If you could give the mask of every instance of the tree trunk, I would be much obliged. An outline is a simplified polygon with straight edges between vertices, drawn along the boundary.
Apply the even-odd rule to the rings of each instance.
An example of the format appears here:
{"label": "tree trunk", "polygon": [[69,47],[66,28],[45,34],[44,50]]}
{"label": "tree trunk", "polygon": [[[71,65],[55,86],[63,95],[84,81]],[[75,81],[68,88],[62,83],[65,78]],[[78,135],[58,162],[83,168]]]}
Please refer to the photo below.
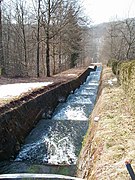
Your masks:
{"label": "tree trunk", "polygon": [[49,45],[50,41],[49,43],[50,38],[50,34],[49,33],[50,29],[50,25],[51,11],[51,0],[48,0],[48,18],[47,22],[46,37],[46,65],[47,73],[47,77],[50,77],[50,43]]}
{"label": "tree trunk", "polygon": [[2,38],[2,22],[1,18],[2,20],[1,6],[1,0],[0,1],[0,66],[1,70],[0,75],[5,75],[6,74],[5,70],[5,66],[3,52]]}
{"label": "tree trunk", "polygon": [[50,77],[50,53],[49,40],[49,30],[47,27],[46,40],[46,65],[47,73],[47,77]]}
{"label": "tree trunk", "polygon": [[24,20],[24,16],[23,12],[24,13],[22,8],[22,26],[23,40],[24,52],[25,66],[26,75],[28,76],[28,68],[27,55],[27,48],[26,40],[25,27]]}
{"label": "tree trunk", "polygon": [[62,47],[61,49],[62,45],[61,38],[61,34],[60,32],[59,41],[59,72],[63,71],[62,70],[62,66],[61,68],[62,62],[61,63],[62,60],[61,54],[62,52]]}
{"label": "tree trunk", "polygon": [[55,40],[53,38],[53,45],[52,49],[53,53],[53,76],[56,72],[56,63],[55,60],[56,62],[55,55],[55,46],[54,42]]}
{"label": "tree trunk", "polygon": [[40,43],[39,45],[40,37],[39,38],[40,25],[40,0],[38,0],[38,23],[37,36],[37,77],[39,77],[40,76],[39,71],[39,51],[40,45],[39,47]]}

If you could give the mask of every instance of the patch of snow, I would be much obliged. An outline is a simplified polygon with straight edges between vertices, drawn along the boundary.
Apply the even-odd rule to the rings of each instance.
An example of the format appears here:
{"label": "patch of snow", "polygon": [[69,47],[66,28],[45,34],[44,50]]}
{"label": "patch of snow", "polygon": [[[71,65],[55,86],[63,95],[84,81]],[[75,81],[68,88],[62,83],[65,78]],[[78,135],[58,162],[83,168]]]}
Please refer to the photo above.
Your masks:
{"label": "patch of snow", "polygon": [[115,78],[111,80],[114,82],[117,82],[117,78]]}
{"label": "patch of snow", "polygon": [[54,82],[38,82],[34,83],[20,83],[10,84],[4,85],[0,85],[0,98],[6,98],[6,99],[15,97],[21,95],[23,93],[25,93],[35,88],[40,88],[46,86],[47,86],[53,83]]}
{"label": "patch of snow", "polygon": [[89,66],[88,68],[94,69],[96,67],[94,66]]}
{"label": "patch of snow", "polygon": [[116,83],[117,82],[117,78],[112,79],[108,80],[108,85],[109,83],[112,87],[113,86],[113,82]]}
{"label": "patch of snow", "polygon": [[112,80],[108,80],[108,84],[112,86],[113,86]]}
{"label": "patch of snow", "polygon": [[97,122],[99,121],[99,117],[97,116],[98,117],[94,117],[94,121]]}
{"label": "patch of snow", "polygon": [[68,74],[68,76],[76,76],[76,74]]}

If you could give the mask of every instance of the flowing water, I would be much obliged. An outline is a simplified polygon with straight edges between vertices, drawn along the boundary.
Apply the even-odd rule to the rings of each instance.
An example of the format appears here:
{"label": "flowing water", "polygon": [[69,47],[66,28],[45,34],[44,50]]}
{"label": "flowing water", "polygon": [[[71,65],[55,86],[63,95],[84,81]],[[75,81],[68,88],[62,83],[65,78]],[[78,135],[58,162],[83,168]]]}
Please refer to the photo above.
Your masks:
{"label": "flowing water", "polygon": [[50,119],[41,119],[34,129],[31,132],[26,139],[25,142],[15,160],[11,162],[5,162],[0,165],[0,173],[15,173],[24,172],[47,173],[53,173],[69,175],[74,175],[75,172],[77,159],[82,145],[82,142],[88,128],[89,123],[88,120],[89,116],[93,109],[95,102],[98,90],[100,75],[101,71],[101,67],[97,67],[96,71],[90,73],[86,80],[86,82],[73,92],[69,95],[66,101],[58,105],[54,113]]}

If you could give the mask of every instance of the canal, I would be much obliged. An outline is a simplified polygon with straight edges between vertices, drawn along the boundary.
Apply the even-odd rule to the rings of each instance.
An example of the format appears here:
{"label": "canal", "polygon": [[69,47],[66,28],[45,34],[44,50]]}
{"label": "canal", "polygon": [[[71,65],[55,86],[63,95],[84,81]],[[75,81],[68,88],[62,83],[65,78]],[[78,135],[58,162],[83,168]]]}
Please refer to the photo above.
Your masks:
{"label": "canal", "polygon": [[94,107],[97,95],[102,67],[100,65],[95,71],[91,72],[84,83],[77,89],[73,92],[71,92],[66,100],[61,100],[61,102],[56,108],[52,116],[44,116],[44,112],[42,118],[36,126],[30,133],[25,140],[25,142],[22,146],[19,153],[14,160],[1,162],[0,165],[0,174],[13,173],[37,173],[60,174],[74,176],[76,175],[76,165],[80,150],[81,150],[83,139],[87,131],[89,124],[89,117]]}

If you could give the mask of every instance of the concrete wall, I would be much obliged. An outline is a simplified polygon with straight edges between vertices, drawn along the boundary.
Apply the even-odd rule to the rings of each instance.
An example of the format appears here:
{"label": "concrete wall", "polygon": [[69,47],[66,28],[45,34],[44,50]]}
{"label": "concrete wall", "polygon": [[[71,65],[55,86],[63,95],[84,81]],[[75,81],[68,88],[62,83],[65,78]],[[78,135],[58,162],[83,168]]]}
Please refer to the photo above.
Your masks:
{"label": "concrete wall", "polygon": [[89,68],[77,78],[65,83],[57,85],[56,87],[53,87],[46,92],[43,92],[35,97],[21,104],[15,108],[9,110],[0,115],[0,160],[4,160],[8,159],[12,157],[19,151],[20,147],[20,146],[24,141],[25,138],[34,126],[42,117],[43,113],[44,113],[45,117],[49,112],[52,113],[62,98],[63,99],[67,98],[67,97],[71,91],[73,91],[81,85],[86,79],[90,72],[91,71],[93,71],[93,69]]}

